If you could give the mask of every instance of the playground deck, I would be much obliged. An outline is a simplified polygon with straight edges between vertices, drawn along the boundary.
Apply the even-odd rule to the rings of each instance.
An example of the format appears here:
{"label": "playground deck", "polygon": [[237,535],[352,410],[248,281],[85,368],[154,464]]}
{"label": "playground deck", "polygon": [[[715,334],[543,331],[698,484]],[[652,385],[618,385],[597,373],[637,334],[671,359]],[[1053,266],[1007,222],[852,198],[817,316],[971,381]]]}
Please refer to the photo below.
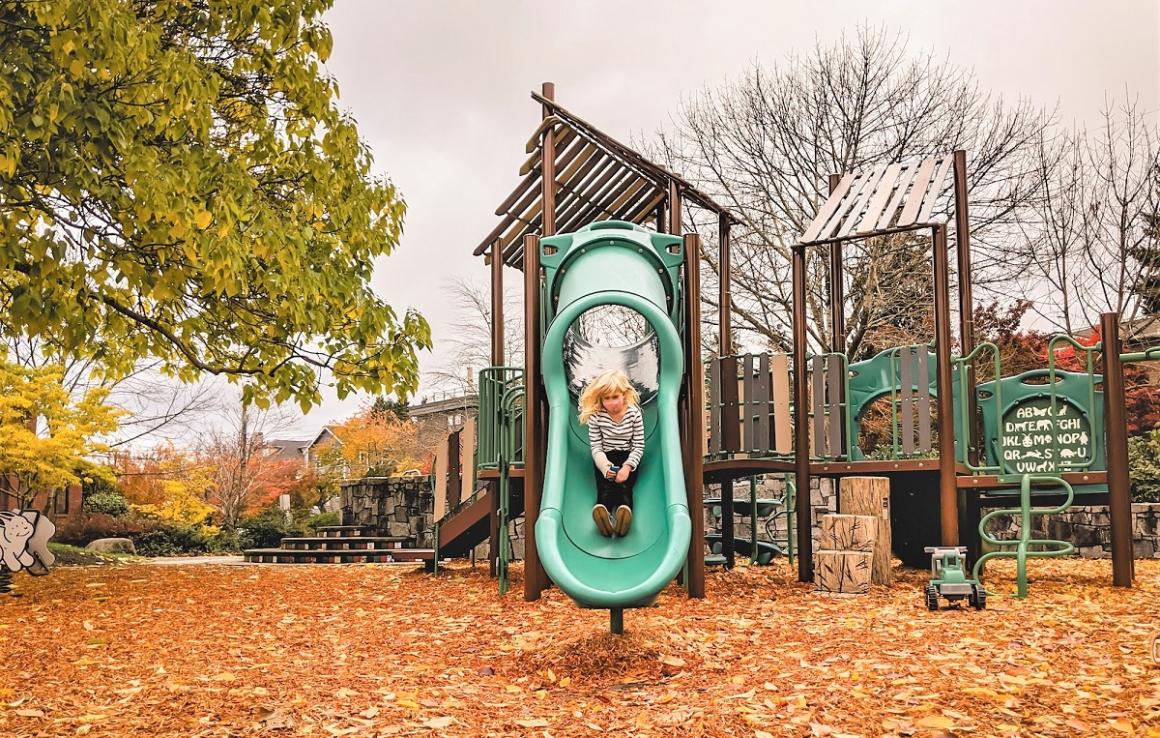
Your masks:
{"label": "playground deck", "polygon": [[674,586],[662,593],[658,607],[627,613],[624,639],[608,636],[606,611],[580,610],[555,588],[534,603],[497,595],[485,567],[460,564],[438,576],[384,567],[62,567],[46,578],[18,580],[22,598],[0,600],[0,662],[13,666],[0,679],[0,734],[21,738],[34,735],[275,736],[515,735],[730,736],[1017,736],[1156,736],[1160,717],[1160,671],[1148,653],[1158,629],[1151,610],[1160,597],[1160,561],[1139,561],[1135,589],[1107,588],[1111,561],[1034,561],[1035,598],[1016,600],[1011,562],[997,562],[987,571],[995,595],[985,611],[923,609],[919,591],[924,572],[904,571],[895,585],[852,599],[815,594],[786,564],[707,573],[707,600],[689,600]]}

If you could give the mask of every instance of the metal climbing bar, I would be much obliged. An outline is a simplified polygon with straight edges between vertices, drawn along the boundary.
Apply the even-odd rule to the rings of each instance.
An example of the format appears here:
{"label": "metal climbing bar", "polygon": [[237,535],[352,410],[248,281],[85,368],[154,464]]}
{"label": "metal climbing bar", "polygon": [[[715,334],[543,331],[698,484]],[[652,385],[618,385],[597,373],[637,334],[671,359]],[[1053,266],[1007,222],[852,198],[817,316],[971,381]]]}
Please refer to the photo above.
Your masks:
{"label": "metal climbing bar", "polygon": [[[1015,558],[1017,563],[1017,576],[1018,598],[1026,598],[1028,586],[1026,568],[1028,558],[1046,558],[1066,556],[1074,552],[1074,546],[1069,542],[1051,539],[1032,539],[1032,518],[1036,516],[1058,514],[1068,510],[1074,499],[1074,491],[1069,483],[1060,477],[1025,474],[1020,481],[1020,507],[994,510],[982,517],[979,524],[979,533],[982,540],[988,544],[1003,549],[1014,547],[1014,550],[1002,550],[988,552],[977,560],[973,569],[973,576],[981,581],[982,568],[988,560],[995,558]],[[1054,508],[1031,508],[1032,486],[1049,484],[1066,490],[1066,500]],[[1011,516],[1018,515],[1020,522],[1020,535],[1018,539],[1010,540],[996,539],[985,530],[989,520],[1005,515]],[[1029,550],[1031,546],[1050,547],[1049,550]]]}
{"label": "metal climbing bar", "polygon": [[[1094,358],[1094,354],[1102,350],[1103,342],[1087,346],[1081,344],[1068,335],[1056,335],[1048,341],[1048,375],[1051,392],[1051,412],[1053,418],[1058,417],[1059,403],[1056,375],[1056,352],[1055,348],[1058,343],[1067,343],[1077,351],[1083,351],[1086,355],[1086,371],[1089,379],[1088,386],[1088,411],[1092,412],[1096,406],[1095,397],[1096,376]],[[1088,447],[1093,450],[1082,462],[1064,461],[1060,456],[1058,432],[1052,432],[1052,450],[1060,471],[1080,471],[1092,468],[1095,460],[1094,443]]]}
{"label": "metal climbing bar", "polygon": [[509,572],[512,550],[509,528],[511,505],[511,468],[514,463],[522,463],[523,437],[522,408],[524,389],[521,372],[518,382],[513,380],[503,393],[499,407],[499,414],[501,426],[499,452],[499,479],[497,484],[498,506],[497,526],[498,532],[497,577],[499,581],[499,595],[505,595],[510,585]]}
{"label": "metal climbing bar", "polygon": [[[1001,462],[995,465],[986,465],[986,454],[982,448],[978,454],[979,464],[972,464],[965,440],[971,438],[970,425],[974,420],[970,413],[971,405],[970,398],[965,391],[960,391],[956,397],[959,406],[956,413],[956,420],[959,424],[957,435],[957,454],[959,463],[963,464],[970,472],[978,474],[987,473],[1003,473]],[[975,349],[965,356],[953,359],[958,376],[963,377],[985,353],[990,352],[993,371],[994,391],[985,399],[990,402],[992,397],[996,408],[1002,408],[1001,371],[1001,361],[998,346],[992,342],[984,342],[976,345]],[[1000,432],[997,438],[999,460],[1003,458],[1004,435]],[[985,445],[987,439],[981,439],[981,443]],[[976,402],[983,401],[976,397]]]}
{"label": "metal climbing bar", "polygon": [[515,367],[496,366],[482,369],[479,374],[479,404],[476,461],[476,469],[493,469],[498,467],[499,448],[503,431],[501,406],[505,392],[514,382],[522,385],[524,369]]}

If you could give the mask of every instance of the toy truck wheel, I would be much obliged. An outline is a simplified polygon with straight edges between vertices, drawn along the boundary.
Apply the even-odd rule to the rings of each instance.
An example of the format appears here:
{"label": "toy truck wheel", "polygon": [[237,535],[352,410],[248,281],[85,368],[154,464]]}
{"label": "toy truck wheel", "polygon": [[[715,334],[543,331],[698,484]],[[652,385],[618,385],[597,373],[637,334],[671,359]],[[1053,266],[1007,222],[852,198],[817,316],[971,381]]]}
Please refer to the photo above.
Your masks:
{"label": "toy truck wheel", "polygon": [[929,610],[936,611],[939,609],[939,592],[936,586],[932,584],[928,584],[925,589],[925,597],[926,605]]}
{"label": "toy truck wheel", "polygon": [[969,602],[972,607],[977,610],[983,610],[986,606],[986,593],[982,586],[978,585],[975,585],[969,598]]}

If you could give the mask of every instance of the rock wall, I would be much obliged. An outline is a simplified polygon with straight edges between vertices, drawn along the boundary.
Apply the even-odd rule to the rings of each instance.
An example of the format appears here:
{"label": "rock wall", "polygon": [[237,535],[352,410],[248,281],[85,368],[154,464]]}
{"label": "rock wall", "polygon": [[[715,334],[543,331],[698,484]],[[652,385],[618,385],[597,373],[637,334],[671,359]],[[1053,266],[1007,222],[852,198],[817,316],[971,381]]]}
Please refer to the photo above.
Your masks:
{"label": "rock wall", "polygon": [[[812,477],[811,481],[812,531],[815,551],[820,547],[820,522],[823,515],[838,512],[835,487],[831,479]],[[751,487],[748,478],[733,481],[734,515],[734,531],[736,536],[749,538],[751,523],[746,508],[751,498]],[[759,517],[757,527],[758,539],[765,541],[785,541],[787,536],[787,516],[780,514],[768,520]],[[757,478],[756,491],[758,499],[781,499],[785,492],[785,482],[782,474]],[[720,507],[706,507],[705,514],[705,532],[719,532],[721,528]],[[720,499],[721,484],[708,484],[706,488],[706,497]]]}
{"label": "rock wall", "polygon": [[424,548],[432,546],[433,508],[433,494],[428,477],[379,477],[342,482],[340,492],[342,524],[371,526],[374,535],[385,536],[405,536],[411,539],[411,546]]}
{"label": "rock wall", "polygon": [[[1109,512],[1107,506],[1078,506],[1056,515],[1036,516],[1032,519],[1033,537],[1069,541],[1076,547],[1078,554],[1086,558],[1111,558],[1111,537]],[[1137,503],[1132,505],[1133,555],[1137,559],[1160,558],[1160,503]],[[993,536],[1000,539],[1017,539],[1021,530],[1018,516],[1000,516],[988,522],[987,530]],[[984,509],[984,514],[990,510]]]}

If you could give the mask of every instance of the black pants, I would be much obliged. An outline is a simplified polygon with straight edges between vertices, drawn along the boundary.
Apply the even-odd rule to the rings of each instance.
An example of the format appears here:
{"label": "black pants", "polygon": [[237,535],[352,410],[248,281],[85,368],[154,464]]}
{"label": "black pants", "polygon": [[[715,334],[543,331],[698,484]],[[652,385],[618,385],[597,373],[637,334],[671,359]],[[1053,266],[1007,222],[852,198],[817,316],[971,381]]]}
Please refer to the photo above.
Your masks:
{"label": "black pants", "polygon": [[[600,472],[599,468],[594,468],[597,487],[597,503],[602,504],[613,514],[620,505],[626,505],[631,509],[633,505],[633,488],[636,481],[637,472],[635,468],[624,483],[618,483],[613,479],[608,479]],[[624,450],[610,450],[605,453],[612,465],[623,465],[631,452]]]}

